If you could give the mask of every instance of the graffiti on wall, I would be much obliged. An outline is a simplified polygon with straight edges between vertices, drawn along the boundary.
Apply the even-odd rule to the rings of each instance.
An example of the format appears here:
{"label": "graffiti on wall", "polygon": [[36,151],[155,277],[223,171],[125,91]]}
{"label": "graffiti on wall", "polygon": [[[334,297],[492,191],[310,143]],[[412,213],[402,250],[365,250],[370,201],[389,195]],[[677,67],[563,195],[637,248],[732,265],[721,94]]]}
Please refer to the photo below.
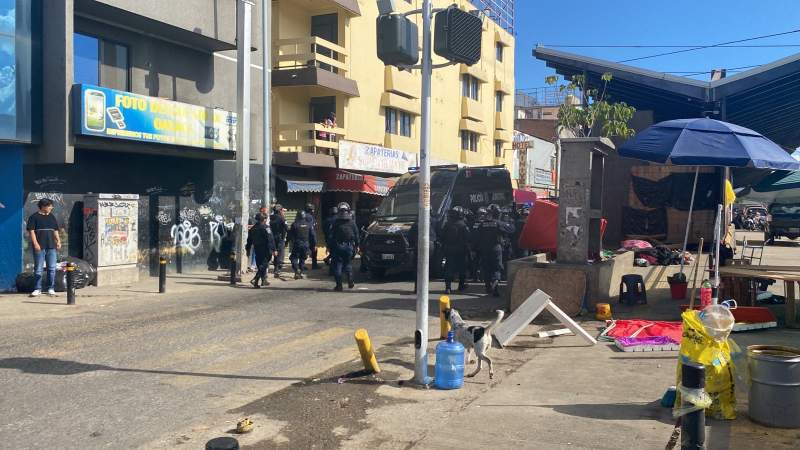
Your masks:
{"label": "graffiti on wall", "polygon": [[176,247],[193,256],[201,247],[202,241],[198,227],[193,225],[189,220],[184,220],[178,224],[173,225],[170,234]]}
{"label": "graffiti on wall", "polygon": [[102,266],[126,264],[136,264],[138,256],[138,201],[122,200],[106,200],[100,199],[97,203],[97,248],[98,266]]}

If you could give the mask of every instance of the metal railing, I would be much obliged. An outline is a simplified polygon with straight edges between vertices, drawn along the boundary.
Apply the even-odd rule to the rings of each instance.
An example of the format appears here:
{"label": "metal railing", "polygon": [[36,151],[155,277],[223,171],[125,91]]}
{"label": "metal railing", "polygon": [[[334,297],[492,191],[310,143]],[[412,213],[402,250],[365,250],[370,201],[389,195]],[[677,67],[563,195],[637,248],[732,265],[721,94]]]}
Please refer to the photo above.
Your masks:
{"label": "metal railing", "polygon": [[292,147],[300,147],[307,148],[313,151],[324,149],[333,152],[338,151],[339,145],[338,141],[345,136],[345,129],[337,127],[327,127],[319,123],[301,123],[299,124],[283,124],[279,125],[275,128],[276,134],[277,146],[281,148]]}
{"label": "metal railing", "polygon": [[274,45],[277,54],[275,58],[276,70],[312,67],[318,67],[335,73],[346,74],[349,70],[347,60],[349,53],[344,47],[316,36],[277,40]]}

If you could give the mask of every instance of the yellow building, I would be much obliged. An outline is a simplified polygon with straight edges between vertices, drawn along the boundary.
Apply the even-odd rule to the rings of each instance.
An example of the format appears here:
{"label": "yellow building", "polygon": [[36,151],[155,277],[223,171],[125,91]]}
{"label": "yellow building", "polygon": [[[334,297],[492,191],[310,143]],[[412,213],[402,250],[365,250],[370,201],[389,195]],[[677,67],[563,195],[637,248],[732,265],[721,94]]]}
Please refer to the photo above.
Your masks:
{"label": "yellow building", "polygon": [[[403,71],[385,65],[377,58],[376,35],[377,2],[373,0],[275,0],[273,4],[273,144],[278,175],[292,167],[306,169],[303,173],[295,171],[295,175],[313,179],[322,177],[321,167],[387,175],[402,173],[398,161],[379,161],[386,155],[406,157],[413,167],[420,148],[421,75],[419,70]],[[485,18],[481,62],[471,67],[461,64],[434,70],[432,90],[432,160],[437,164],[491,165],[504,164],[511,168],[512,134],[514,119],[514,37],[490,18]],[[423,0],[394,0],[400,13],[421,8]],[[469,11],[476,9],[468,0],[457,0],[461,8]],[[454,0],[434,0],[434,7],[453,5]],[[421,29],[421,15],[411,16]],[[331,113],[335,114],[335,126],[331,126]],[[434,64],[445,61],[435,56]]]}

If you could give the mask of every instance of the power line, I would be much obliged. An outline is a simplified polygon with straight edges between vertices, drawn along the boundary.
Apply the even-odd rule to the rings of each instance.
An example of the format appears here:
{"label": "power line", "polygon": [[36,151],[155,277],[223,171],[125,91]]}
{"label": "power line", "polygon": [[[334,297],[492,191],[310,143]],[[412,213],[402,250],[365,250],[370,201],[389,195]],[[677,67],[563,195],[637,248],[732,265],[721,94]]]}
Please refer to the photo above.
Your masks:
{"label": "power line", "polygon": [[[550,48],[693,48],[697,47],[704,48],[711,46],[697,45],[558,45],[542,44],[543,47]],[[719,45],[713,46],[720,48],[795,48],[800,47],[800,44],[757,44],[755,45]]]}
{"label": "power line", "polygon": [[619,63],[623,63],[635,61],[676,54],[698,50],[718,47],[745,42],[779,36],[791,34],[800,32],[800,29],[796,29],[790,31],[753,37],[710,45],[700,46],[678,50],[646,56],[634,58],[618,61]]}

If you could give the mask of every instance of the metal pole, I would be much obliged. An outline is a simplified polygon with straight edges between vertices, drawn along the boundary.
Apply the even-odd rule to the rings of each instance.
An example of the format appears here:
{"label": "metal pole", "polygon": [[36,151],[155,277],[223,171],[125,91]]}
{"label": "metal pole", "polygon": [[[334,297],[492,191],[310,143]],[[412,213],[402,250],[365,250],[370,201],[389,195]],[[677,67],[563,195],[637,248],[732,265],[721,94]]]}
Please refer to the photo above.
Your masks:
{"label": "metal pole", "polygon": [[76,265],[72,263],[68,263],[66,267],[66,281],[67,303],[69,305],[75,305],[75,276]]}
{"label": "metal pole", "polygon": [[272,57],[271,53],[272,47],[271,43],[272,23],[272,0],[262,0],[262,52],[263,78],[262,95],[263,109],[262,122],[263,144],[263,168],[264,184],[263,205],[268,207],[271,203],[270,187],[271,169],[271,141],[272,137],[271,116],[271,75]]}
{"label": "metal pole", "polygon": [[714,259],[714,281],[712,295],[712,304],[717,305],[719,302],[719,294],[720,278],[719,274],[720,254],[720,242],[722,238],[721,227],[723,220],[722,213],[723,215],[723,205],[719,204],[717,209],[717,213],[715,223],[715,233],[714,252],[715,250]]}
{"label": "metal pole", "polygon": [[245,252],[245,245],[248,229],[250,195],[249,191],[250,151],[251,65],[251,12],[254,0],[239,0],[237,11],[237,93],[238,137],[236,158],[237,162],[237,195],[240,205],[239,214],[235,221],[240,225],[237,236],[237,265],[241,271],[248,266]]}
{"label": "metal pole", "polygon": [[[689,413],[682,417],[681,422],[681,449],[705,449],[705,409],[698,409],[700,410]],[[705,370],[702,364],[687,361],[682,363],[681,379],[681,383],[684,388],[693,389],[704,389],[705,383]],[[683,395],[681,407],[689,407],[693,405],[685,400]]]}
{"label": "metal pole", "polygon": [[690,229],[694,202],[696,191],[699,175],[699,171],[700,167],[697,165],[695,174],[689,210],[687,218],[687,222],[684,241],[683,244],[681,256],[681,264],[680,273],[683,274],[684,270],[685,260],[684,255],[686,251]]}
{"label": "metal pole", "polygon": [[418,256],[417,279],[416,325],[415,346],[415,381],[419,384],[427,384],[431,381],[428,376],[428,326],[430,223],[430,168],[431,124],[432,38],[431,24],[432,14],[431,0],[424,0],[422,9],[423,19],[422,25],[423,33],[422,90],[420,168],[421,175],[420,188],[420,203],[417,248]]}
{"label": "metal pole", "polygon": [[159,293],[166,293],[166,272],[167,262],[166,258],[159,258]]}

